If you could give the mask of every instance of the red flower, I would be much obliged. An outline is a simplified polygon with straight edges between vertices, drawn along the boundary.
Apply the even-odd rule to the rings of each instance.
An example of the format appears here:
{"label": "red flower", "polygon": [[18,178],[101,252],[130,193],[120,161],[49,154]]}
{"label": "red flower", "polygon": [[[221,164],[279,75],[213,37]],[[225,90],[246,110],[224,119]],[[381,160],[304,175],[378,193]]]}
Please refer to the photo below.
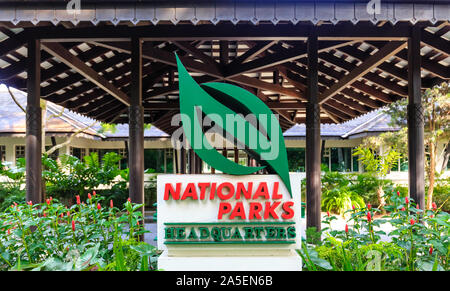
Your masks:
{"label": "red flower", "polygon": [[131,203],[131,199],[130,197],[126,200]]}
{"label": "red flower", "polygon": [[433,252],[433,246],[430,246],[429,253],[431,256]]}
{"label": "red flower", "polygon": [[327,216],[330,217],[330,214],[328,210],[327,212]]}
{"label": "red flower", "polygon": [[352,204],[352,209],[355,210],[355,206],[353,205]]}
{"label": "red flower", "polygon": [[61,216],[62,219],[64,217],[64,213],[61,213],[60,217]]}
{"label": "red flower", "polygon": [[400,196],[400,192],[398,190],[397,192],[397,196]]}
{"label": "red flower", "polygon": [[90,193],[88,193],[88,199],[91,199],[92,197]]}
{"label": "red flower", "polygon": [[75,231],[75,222],[73,219],[71,223],[72,225],[72,230]]}
{"label": "red flower", "polygon": [[46,213],[44,211],[43,213],[43,217],[46,217]]}
{"label": "red flower", "polygon": [[32,201],[30,201],[26,203],[31,206],[32,204],[33,206]]}
{"label": "red flower", "polygon": [[405,207],[403,207],[402,206],[401,211],[405,211]]}
{"label": "red flower", "polygon": [[97,195],[96,194],[96,191],[93,191],[93,196]]}
{"label": "red flower", "polygon": [[372,220],[371,214],[369,211],[367,214],[367,218],[368,222],[371,222]]}
{"label": "red flower", "polygon": [[370,211],[371,207],[371,204],[369,203],[368,202],[367,207]]}
{"label": "red flower", "polygon": [[66,214],[69,218],[70,216],[70,212],[68,210]]}
{"label": "red flower", "polygon": [[113,205],[113,201],[111,198],[110,203],[110,208],[111,208],[115,207]]}
{"label": "red flower", "polygon": [[419,204],[416,204],[416,209],[420,209]]}
{"label": "red flower", "polygon": [[410,224],[412,225],[416,224],[415,223],[414,219],[410,219]]}
{"label": "red flower", "polygon": [[8,235],[12,234],[11,233],[10,229],[8,229]]}
{"label": "red flower", "polygon": [[76,201],[77,205],[80,205],[81,203],[80,196],[78,195],[76,195]]}
{"label": "red flower", "polygon": [[48,205],[50,205],[50,199],[46,199],[47,206]]}
{"label": "red flower", "polygon": [[138,219],[137,222],[138,227],[140,224]]}
{"label": "red flower", "polygon": [[435,202],[433,202],[432,205],[432,209],[435,210],[437,209],[437,206]]}
{"label": "red flower", "polygon": [[434,217],[433,213],[431,216],[430,214],[430,218],[434,218]]}
{"label": "red flower", "polygon": [[405,197],[405,202],[408,206],[409,201],[408,197]]}
{"label": "red flower", "polygon": [[52,202],[53,198],[51,196],[50,198],[50,202]]}
{"label": "red flower", "polygon": [[345,228],[345,232],[348,233],[348,225],[346,223]]}
{"label": "red flower", "polygon": [[101,208],[101,206],[99,202],[97,205],[97,209],[100,210]]}

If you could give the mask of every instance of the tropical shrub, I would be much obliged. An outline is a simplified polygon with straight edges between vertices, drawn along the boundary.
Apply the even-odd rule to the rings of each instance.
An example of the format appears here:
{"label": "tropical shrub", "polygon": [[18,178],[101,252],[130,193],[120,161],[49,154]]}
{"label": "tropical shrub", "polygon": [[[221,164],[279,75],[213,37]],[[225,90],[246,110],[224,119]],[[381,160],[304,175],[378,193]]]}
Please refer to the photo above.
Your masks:
{"label": "tropical shrub", "polygon": [[21,203],[25,202],[25,191],[23,187],[25,180],[25,158],[21,158],[16,160],[16,165],[12,165],[12,163],[8,162],[0,162],[0,175],[4,180],[4,182],[0,183],[0,210],[4,210],[9,206],[14,203]]}
{"label": "tropical shrub", "polygon": [[383,190],[383,193],[387,193],[392,192],[395,188],[394,184],[391,180],[385,179],[381,179],[374,175],[370,173],[360,173],[352,176],[352,182],[350,187],[350,190],[356,193],[362,197],[366,203],[370,203],[372,205],[377,206],[379,205],[378,192],[380,188]]}
{"label": "tropical shrub", "polygon": [[351,190],[352,182],[347,175],[337,172],[325,172],[322,178],[322,199],[321,204],[322,210],[332,212],[339,214],[344,214],[348,210],[352,209],[352,206],[364,207],[365,205],[364,199],[354,191]]}
{"label": "tropical shrub", "polygon": [[101,185],[108,186],[112,186],[115,182],[115,178],[123,173],[119,166],[121,158],[117,153],[111,152],[104,155],[100,162],[97,153],[92,153],[81,160],[76,157],[68,155],[64,155],[60,156],[59,160],[54,160],[45,156],[43,158],[43,178],[46,184],[46,192],[47,196],[51,196],[62,199],[73,199],[74,193],[85,199],[89,189],[95,189]]}
{"label": "tropical shrub", "polygon": [[[326,215],[323,222],[329,225],[322,230],[323,240],[304,243],[299,253],[302,257],[305,270],[417,270],[450,270],[449,258],[450,254],[450,214],[440,211],[434,202],[431,210],[423,211],[417,207],[413,200],[406,197],[402,197],[400,193],[392,193],[389,198],[390,204],[385,206],[389,214],[380,218],[376,218],[375,214],[382,211],[374,208],[369,204],[365,207],[349,210],[350,217],[344,230],[335,230],[331,229],[331,222],[337,217]],[[390,234],[380,230],[380,226],[385,223],[389,223],[394,227]],[[391,242],[380,241],[382,236],[389,238]]]}
{"label": "tropical shrub", "polygon": [[140,241],[140,237],[146,232],[143,227],[141,205],[127,201],[122,209],[117,208],[111,200],[108,207],[102,207],[100,203],[103,197],[89,194],[86,202],[82,202],[80,197],[76,196],[76,202],[73,206],[68,207],[51,198],[47,199],[45,203],[34,205],[30,203],[24,204],[13,204],[0,214],[0,270],[149,270],[155,267],[155,259],[150,259],[157,255],[154,247]]}
{"label": "tropical shrub", "polygon": [[[433,201],[436,203],[437,207],[446,212],[450,212],[450,178],[446,178],[448,179],[441,179],[437,180],[434,186],[433,197]],[[428,196],[427,195],[426,200],[428,200]]]}

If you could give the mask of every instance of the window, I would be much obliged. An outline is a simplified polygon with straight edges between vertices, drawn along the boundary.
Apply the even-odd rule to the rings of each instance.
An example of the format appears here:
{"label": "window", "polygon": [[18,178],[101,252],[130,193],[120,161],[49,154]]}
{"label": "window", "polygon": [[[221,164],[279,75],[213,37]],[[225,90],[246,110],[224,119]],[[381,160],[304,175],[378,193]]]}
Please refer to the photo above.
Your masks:
{"label": "window", "polygon": [[322,152],[321,165],[321,170],[330,170],[330,165],[329,167],[330,159],[330,148],[325,148],[323,154]]}
{"label": "window", "polygon": [[164,149],[145,149],[144,152],[144,168],[147,169],[154,169],[156,173],[164,173],[164,161],[165,153]]}
{"label": "window", "polygon": [[287,155],[289,170],[291,172],[305,172],[306,163],[305,156],[305,148],[287,148]]}
{"label": "window", "polygon": [[353,150],[356,148],[353,148],[352,151],[352,161],[353,165],[352,172],[358,172],[359,170],[359,160],[358,162],[359,157],[357,156],[353,156]]}
{"label": "window", "polygon": [[74,156],[81,160],[83,160],[86,155],[86,150],[87,149],[83,148],[70,147],[70,155]]}
{"label": "window", "polygon": [[392,171],[408,171],[408,159],[404,157],[400,158],[399,158],[397,163],[393,168],[392,166]]}
{"label": "window", "polygon": [[165,157],[166,167],[165,165],[166,171],[164,172],[168,173],[172,173],[174,172],[173,157],[173,149],[165,149]]}
{"label": "window", "polygon": [[0,145],[0,161],[2,162],[6,161],[6,146],[4,145]]}
{"label": "window", "polygon": [[351,148],[331,148],[331,152],[330,156],[331,162],[331,171],[348,172],[352,171],[351,170],[351,165],[352,161]]}
{"label": "window", "polygon": [[19,158],[25,158],[25,146],[21,145],[16,145],[15,148],[15,156],[16,160]]}

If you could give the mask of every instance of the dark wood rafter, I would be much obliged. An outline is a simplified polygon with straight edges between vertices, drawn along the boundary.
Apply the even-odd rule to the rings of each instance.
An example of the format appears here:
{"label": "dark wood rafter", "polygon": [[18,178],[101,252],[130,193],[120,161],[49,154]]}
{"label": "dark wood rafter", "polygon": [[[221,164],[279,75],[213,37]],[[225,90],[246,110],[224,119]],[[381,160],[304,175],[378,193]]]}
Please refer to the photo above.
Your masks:
{"label": "dark wood rafter", "polygon": [[[128,42],[131,36],[141,37],[145,41],[165,41],[169,39],[176,41],[190,41],[201,40],[205,41],[218,40],[234,40],[238,41],[249,40],[260,41],[275,40],[290,41],[299,40],[304,41],[308,36],[308,29],[304,26],[298,26],[290,24],[277,25],[261,24],[257,26],[249,24],[223,24],[218,26],[214,25],[182,25],[178,26],[162,25],[157,29],[152,30],[153,26],[138,26],[134,27],[122,26],[83,27],[68,29],[61,27],[29,27],[30,32],[36,37],[45,41],[58,42],[95,40],[100,41],[115,41]],[[334,25],[324,25],[318,26],[319,41],[361,40],[362,39],[378,41],[383,40],[396,40],[404,41],[408,39],[409,27],[408,23],[399,23],[394,26],[386,25],[379,27],[375,26],[370,23],[360,23],[357,30],[352,23],[345,22]]]}
{"label": "dark wood rafter", "polygon": [[121,91],[115,87],[107,80],[96,72],[90,67],[67,50],[59,44],[55,43],[46,43],[42,46],[46,51],[58,58],[61,61],[84,76],[86,78],[128,106],[130,104],[129,97]]}
{"label": "dark wood rafter", "polygon": [[[69,76],[52,83],[49,85],[43,88],[44,96],[48,96],[54,93],[80,81],[84,79],[82,75],[78,74],[77,72],[71,73],[68,72],[69,67],[61,63],[57,70],[50,70],[54,68],[52,66],[47,73],[45,70],[42,75],[45,75],[44,80],[49,80],[63,73],[68,73]],[[121,63],[125,61],[129,57],[124,54],[117,54],[109,58],[105,57],[103,50],[91,53],[97,49],[93,48],[85,53],[76,56],[87,63],[89,63],[93,70],[97,72],[102,72],[109,68]],[[97,58],[102,57],[103,62],[97,63],[93,62],[93,59]],[[59,68],[63,66],[66,68]]]}
{"label": "dark wood rafter", "polygon": [[[161,114],[174,110],[177,105],[178,86],[174,53],[178,54],[186,68],[191,72],[197,82],[228,82],[243,87],[259,96],[264,95],[269,108],[278,113],[283,127],[294,122],[304,122],[304,103],[306,99],[308,72],[306,40],[309,32],[305,25],[292,26],[283,24],[278,27],[262,24],[257,27],[246,25],[229,26],[220,24],[216,27],[206,25],[193,28],[188,26],[172,27],[160,24],[158,31],[138,27],[111,26],[81,28],[73,25],[51,28],[44,25],[37,27],[26,27],[24,31],[17,33],[6,26],[0,26],[0,32],[9,37],[1,42],[0,59],[11,65],[0,68],[0,78],[8,85],[24,90],[26,86],[26,80],[23,75],[27,68],[26,59],[18,49],[26,48],[28,36],[42,36],[42,47],[54,45],[54,41],[61,41],[60,46],[73,57],[79,60],[78,64],[95,72],[90,78],[101,78],[102,85],[121,92],[128,97],[131,86],[131,51],[130,38],[138,36],[144,40],[142,48],[143,67],[142,74],[142,95],[147,121],[153,121]],[[347,23],[332,25],[323,23],[317,27],[318,45],[318,91],[320,95],[329,94],[321,107],[322,120],[332,122],[343,122],[407,96],[408,73],[404,64],[408,57],[406,47],[390,57],[375,60],[383,48],[396,43],[404,43],[410,37],[410,26],[402,23],[393,27],[386,23],[378,26],[358,24],[356,29]],[[82,74],[80,70],[61,61],[45,49],[41,54],[41,63],[47,62],[41,69],[41,94],[43,98],[90,117],[107,121],[126,122],[127,118],[123,111],[128,106],[114,97],[114,92],[106,90]],[[447,39],[444,35],[450,30],[447,22],[436,23],[436,29],[428,29],[420,25],[422,56],[422,88],[427,88],[444,80],[449,76]],[[366,65],[372,61],[377,64],[372,66]],[[88,30],[90,36],[82,37]]]}
{"label": "dark wood rafter", "polygon": [[331,87],[325,92],[321,95],[320,100],[321,104],[338,93],[344,88],[352,84],[357,80],[369,72],[380,64],[406,47],[407,44],[404,42],[391,42],[381,48],[378,52],[371,56],[360,65],[355,67],[352,71],[338,82]]}
{"label": "dark wood rafter", "polygon": [[[263,41],[255,44],[244,53],[241,55],[235,58],[229,65],[231,67],[237,66],[246,62],[247,61],[252,59],[258,56],[269,49],[272,46],[278,42],[276,41]],[[248,45],[251,42],[247,42]]]}

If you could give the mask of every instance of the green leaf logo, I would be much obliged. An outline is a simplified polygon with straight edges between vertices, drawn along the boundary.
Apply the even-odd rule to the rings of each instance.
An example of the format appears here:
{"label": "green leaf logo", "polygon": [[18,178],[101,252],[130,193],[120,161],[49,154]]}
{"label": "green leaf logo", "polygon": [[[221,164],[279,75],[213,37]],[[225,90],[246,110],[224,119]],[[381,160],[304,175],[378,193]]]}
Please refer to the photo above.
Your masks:
{"label": "green leaf logo", "polygon": [[[176,54],[178,70],[180,110],[183,129],[187,139],[195,152],[200,158],[214,168],[228,174],[239,175],[247,175],[265,168],[270,173],[278,174],[292,196],[288,167],[286,150],[281,129],[277,119],[270,109],[256,96],[241,88],[230,84],[222,83],[209,83],[198,85],[190,75]],[[211,146],[204,137],[201,119],[203,113],[219,127],[225,131],[227,138],[232,138],[234,142],[242,146],[246,152],[260,162],[261,167],[251,167],[240,165],[229,160]],[[247,118],[253,116],[254,119]],[[231,118],[232,122],[228,122]]]}

